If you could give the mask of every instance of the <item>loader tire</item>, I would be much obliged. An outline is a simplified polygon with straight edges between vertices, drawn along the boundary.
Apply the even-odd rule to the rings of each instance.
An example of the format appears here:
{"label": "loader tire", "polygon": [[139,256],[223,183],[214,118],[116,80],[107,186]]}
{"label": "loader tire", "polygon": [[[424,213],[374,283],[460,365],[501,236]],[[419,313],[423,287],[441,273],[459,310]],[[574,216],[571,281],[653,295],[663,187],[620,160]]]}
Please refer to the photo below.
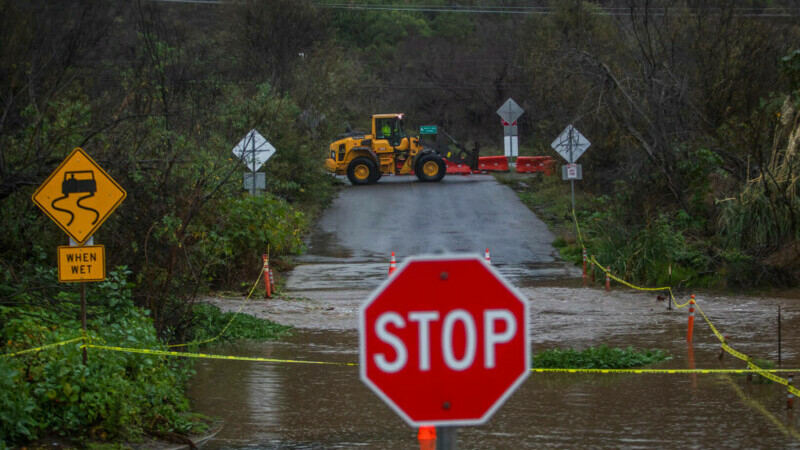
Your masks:
{"label": "loader tire", "polygon": [[363,185],[373,183],[377,180],[377,174],[378,170],[374,162],[368,158],[364,157],[359,157],[350,162],[347,169],[347,176],[352,185]]}
{"label": "loader tire", "polygon": [[439,156],[435,154],[426,154],[421,157],[417,164],[415,172],[420,181],[427,182],[438,182],[443,178],[446,172],[446,166],[444,160]]}

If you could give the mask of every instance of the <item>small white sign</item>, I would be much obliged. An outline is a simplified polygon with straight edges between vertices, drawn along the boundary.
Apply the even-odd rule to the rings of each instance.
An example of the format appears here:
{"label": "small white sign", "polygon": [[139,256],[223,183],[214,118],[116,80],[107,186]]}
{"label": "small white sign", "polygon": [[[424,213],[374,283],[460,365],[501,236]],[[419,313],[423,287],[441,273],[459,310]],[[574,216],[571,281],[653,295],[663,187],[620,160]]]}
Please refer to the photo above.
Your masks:
{"label": "small white sign", "polygon": [[504,151],[505,149],[504,155],[507,157],[518,157],[518,151],[519,147],[518,140],[518,136],[504,136]]}
{"label": "small white sign", "polygon": [[551,147],[563,157],[568,163],[572,164],[576,162],[579,158],[592,143],[571,125],[570,125],[551,143]]}
{"label": "small white sign", "polygon": [[[259,190],[257,191],[262,191],[266,189],[266,180],[264,172],[252,172],[248,173],[243,173],[243,188],[248,191]],[[253,184],[255,178],[255,189]]]}
{"label": "small white sign", "polygon": [[562,180],[582,180],[582,166],[579,164],[568,164],[566,165],[562,165]]}
{"label": "small white sign", "polygon": [[570,179],[577,179],[578,177],[578,171],[577,164],[568,164],[567,167],[567,178]]}
{"label": "small white sign", "polygon": [[253,129],[234,147],[232,151],[247,167],[250,171],[256,171],[277,151],[257,130]]}

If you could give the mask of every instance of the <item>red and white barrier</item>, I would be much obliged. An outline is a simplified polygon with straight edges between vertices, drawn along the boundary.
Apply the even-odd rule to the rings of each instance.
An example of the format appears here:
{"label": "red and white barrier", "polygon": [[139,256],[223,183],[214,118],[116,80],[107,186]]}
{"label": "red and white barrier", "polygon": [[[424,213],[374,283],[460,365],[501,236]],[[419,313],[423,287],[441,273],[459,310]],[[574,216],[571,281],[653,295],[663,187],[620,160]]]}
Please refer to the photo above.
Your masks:
{"label": "red and white barrier", "polygon": [[472,173],[470,167],[464,164],[455,163],[447,159],[444,159],[446,166],[446,174],[460,174],[464,175]]}
{"label": "red and white barrier", "polygon": [[479,157],[478,170],[481,171],[508,171],[509,169],[508,159],[504,156],[486,156],[482,157]]}
{"label": "red and white barrier", "polygon": [[551,176],[555,171],[555,162],[551,156],[521,156],[517,158],[516,165],[516,173],[533,173],[540,172]]}

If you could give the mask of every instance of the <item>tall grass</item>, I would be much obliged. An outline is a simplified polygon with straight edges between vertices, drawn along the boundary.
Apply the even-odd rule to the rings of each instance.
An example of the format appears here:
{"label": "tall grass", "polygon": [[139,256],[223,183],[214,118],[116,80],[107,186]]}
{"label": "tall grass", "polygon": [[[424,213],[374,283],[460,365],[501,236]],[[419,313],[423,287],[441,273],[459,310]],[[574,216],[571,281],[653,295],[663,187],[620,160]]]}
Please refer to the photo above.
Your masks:
{"label": "tall grass", "polygon": [[769,159],[760,169],[760,174],[746,183],[736,196],[718,201],[719,211],[716,225],[724,240],[727,249],[740,251],[758,257],[764,257],[789,244],[793,245],[800,237],[800,197],[798,197],[798,182],[800,163],[797,153],[800,142],[800,117],[791,98],[787,98],[781,112],[781,124],[776,131],[772,148],[767,152]]}

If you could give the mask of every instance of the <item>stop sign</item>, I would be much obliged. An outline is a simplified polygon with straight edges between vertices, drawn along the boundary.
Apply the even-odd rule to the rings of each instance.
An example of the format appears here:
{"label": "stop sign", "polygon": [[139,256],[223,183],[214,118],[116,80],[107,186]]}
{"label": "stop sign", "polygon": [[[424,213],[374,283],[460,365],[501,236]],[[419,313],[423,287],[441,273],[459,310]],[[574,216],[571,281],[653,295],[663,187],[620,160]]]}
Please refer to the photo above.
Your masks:
{"label": "stop sign", "polygon": [[526,299],[518,293],[483,259],[472,256],[412,257],[381,286],[372,295],[360,308],[360,370],[362,380],[412,426],[436,425],[441,426],[483,424],[528,375],[530,364],[528,305]]}

